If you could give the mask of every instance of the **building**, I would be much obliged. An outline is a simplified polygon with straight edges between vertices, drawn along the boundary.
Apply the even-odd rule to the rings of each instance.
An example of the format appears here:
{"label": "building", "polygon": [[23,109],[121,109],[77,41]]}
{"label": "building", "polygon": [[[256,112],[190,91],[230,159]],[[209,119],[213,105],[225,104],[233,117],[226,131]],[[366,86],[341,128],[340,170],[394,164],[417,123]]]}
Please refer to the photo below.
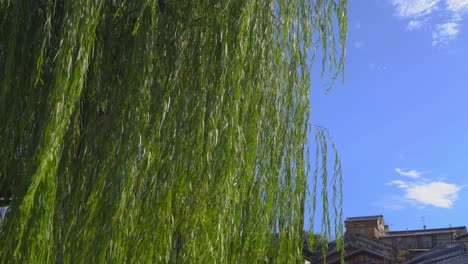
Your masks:
{"label": "building", "polygon": [[444,228],[411,230],[397,231],[390,231],[388,226],[385,224],[383,215],[377,215],[375,216],[352,217],[345,220],[346,231],[345,236],[356,233],[368,236],[379,240],[394,247],[398,252],[399,259],[411,259],[417,255],[431,249],[440,244],[444,244],[455,241],[458,237],[468,234],[466,226]]}
{"label": "building", "polygon": [[388,226],[385,225],[383,215],[376,215],[372,216],[351,217],[346,219],[345,222],[346,233],[345,236],[351,234],[361,234],[368,237],[378,238],[382,236],[388,230]]}
{"label": "building", "polygon": [[404,262],[403,264],[464,264],[468,263],[468,246],[467,242],[463,241],[457,241],[438,245],[430,250],[420,254],[416,256],[412,259]]}
{"label": "building", "polygon": [[[344,256],[344,260],[346,264],[360,264],[364,263],[375,264],[397,263],[397,250],[392,246],[382,242],[377,239],[368,237],[359,233],[355,233],[348,236],[344,239],[343,244],[345,253]],[[325,256],[326,263],[331,264],[341,264],[341,252],[337,249],[336,242],[328,243],[328,249]],[[304,254],[304,256],[306,263],[317,264],[324,264],[324,257],[322,253],[311,255]]]}
{"label": "building", "polygon": [[456,227],[432,229],[411,230],[403,231],[398,231],[388,232],[383,236],[379,238],[382,241],[392,245],[401,251],[407,251],[410,259],[421,253],[433,248],[438,245],[444,245],[451,242],[456,241],[459,236],[463,236],[468,232],[465,226],[462,227]]}
{"label": "building", "polygon": [[[460,251],[468,237],[467,227],[463,226],[444,228],[428,229],[426,228],[415,230],[391,231],[385,223],[383,215],[373,215],[371,216],[350,217],[345,220],[345,224],[346,230],[344,239],[345,255],[345,263],[353,264],[364,263],[373,263],[377,264],[384,263],[421,263],[419,262],[407,262],[415,259],[423,254],[428,254],[432,257],[431,249],[441,249],[433,254],[442,254],[450,249],[443,248],[457,241]],[[339,253],[336,249],[334,242],[328,245],[329,250],[326,256],[328,263],[339,263]],[[318,254],[311,256],[304,253],[305,259],[314,264],[323,263],[323,257]]]}

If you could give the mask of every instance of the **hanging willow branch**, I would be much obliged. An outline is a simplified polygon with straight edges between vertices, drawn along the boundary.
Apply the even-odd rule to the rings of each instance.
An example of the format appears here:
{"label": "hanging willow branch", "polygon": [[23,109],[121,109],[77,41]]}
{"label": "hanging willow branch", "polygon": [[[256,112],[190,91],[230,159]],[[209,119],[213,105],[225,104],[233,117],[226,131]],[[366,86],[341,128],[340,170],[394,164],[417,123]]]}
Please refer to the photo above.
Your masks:
{"label": "hanging willow branch", "polygon": [[223,2],[200,0],[181,1],[163,0],[107,1],[91,0],[68,0],[16,1],[0,0],[0,198],[11,203],[5,219],[0,228],[0,263],[125,263],[211,263],[300,262],[307,192],[309,185],[306,152],[309,115],[310,61],[320,49],[323,71],[333,78],[342,72],[347,27],[346,0],[307,0],[269,1],[232,0]]}
{"label": "hanging willow branch", "polygon": [[[309,217],[310,229],[308,235],[310,244],[308,249],[312,249],[316,236],[314,223],[317,211],[317,197],[321,198],[322,211],[321,212],[322,219],[320,228],[323,241],[319,241],[321,245],[323,261],[326,263],[326,257],[328,249],[328,243],[322,242],[331,240],[333,235],[335,236],[335,246],[341,256],[341,263],[344,263],[344,256],[345,254],[343,240],[344,235],[342,221],[343,223],[342,203],[343,205],[342,189],[343,181],[341,167],[341,160],[339,156],[337,147],[328,129],[315,125],[309,125],[310,133],[314,135],[315,141],[315,156],[314,171],[312,175],[312,192],[308,192],[308,198],[313,199],[309,203],[312,208],[305,208],[310,212]],[[331,162],[333,170],[331,179],[329,179],[329,166]],[[332,198],[330,202],[329,195],[330,190],[332,194]],[[332,223],[334,227],[334,234],[331,229]],[[333,223],[330,219],[330,214],[334,219]],[[320,197],[317,189],[321,190]],[[329,160],[329,153],[333,154]],[[309,151],[306,156],[310,156]],[[331,204],[332,210],[329,209]]]}

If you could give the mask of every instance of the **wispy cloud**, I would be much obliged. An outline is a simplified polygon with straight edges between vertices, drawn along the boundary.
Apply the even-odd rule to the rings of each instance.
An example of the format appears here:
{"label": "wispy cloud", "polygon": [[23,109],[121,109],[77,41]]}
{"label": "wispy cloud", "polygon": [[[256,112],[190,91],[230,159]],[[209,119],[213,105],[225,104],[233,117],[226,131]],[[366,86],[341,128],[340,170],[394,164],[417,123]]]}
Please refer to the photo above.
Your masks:
{"label": "wispy cloud", "polygon": [[391,186],[393,185],[397,186],[399,188],[407,188],[409,187],[408,183],[400,180],[394,180],[388,183],[385,184]]}
{"label": "wispy cloud", "polygon": [[433,40],[432,44],[435,46],[448,44],[451,41],[455,39],[460,32],[461,24],[464,16],[468,14],[468,0],[390,0],[395,9],[395,16],[408,20],[407,29],[410,31],[425,29],[429,29],[432,33]]}
{"label": "wispy cloud", "polygon": [[427,15],[438,9],[438,4],[441,0],[393,0],[392,2],[396,9],[396,15],[402,17],[419,17]]}
{"label": "wispy cloud", "polygon": [[398,168],[394,168],[396,169],[394,170],[402,176],[404,176],[409,177],[414,179],[419,178],[422,174],[422,172],[415,170],[406,170]]}
{"label": "wispy cloud", "polygon": [[453,204],[458,198],[458,193],[462,188],[456,184],[452,184],[441,181],[432,181],[410,182],[406,182],[395,180],[386,185],[395,186],[405,192],[402,198],[396,205],[401,206],[406,203],[411,203],[420,207],[432,206],[440,208],[452,208]]}
{"label": "wispy cloud", "polygon": [[446,3],[447,9],[453,12],[464,12],[468,11],[468,0],[447,0]]}
{"label": "wispy cloud", "polygon": [[420,29],[424,26],[425,20],[410,20],[408,24],[407,29],[411,31]]}
{"label": "wispy cloud", "polygon": [[445,44],[454,39],[455,39],[459,32],[459,24],[455,22],[447,22],[449,23],[440,24],[436,25],[434,30],[432,34],[433,38],[433,45],[435,46],[441,44]]}

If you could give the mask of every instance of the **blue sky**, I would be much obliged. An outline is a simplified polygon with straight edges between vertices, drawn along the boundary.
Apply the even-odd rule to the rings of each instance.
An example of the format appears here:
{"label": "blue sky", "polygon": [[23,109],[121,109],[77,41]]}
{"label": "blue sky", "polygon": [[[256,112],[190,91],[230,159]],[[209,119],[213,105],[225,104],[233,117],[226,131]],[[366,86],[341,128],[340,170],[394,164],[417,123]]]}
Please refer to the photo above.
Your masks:
{"label": "blue sky", "polygon": [[349,27],[345,81],[336,85],[327,95],[317,81],[311,88],[312,123],[328,128],[338,146],[342,161],[344,184],[344,217],[383,214],[391,230],[418,229],[423,227],[422,216],[428,228],[468,225],[468,73],[467,69],[468,55],[468,0],[349,0]]}

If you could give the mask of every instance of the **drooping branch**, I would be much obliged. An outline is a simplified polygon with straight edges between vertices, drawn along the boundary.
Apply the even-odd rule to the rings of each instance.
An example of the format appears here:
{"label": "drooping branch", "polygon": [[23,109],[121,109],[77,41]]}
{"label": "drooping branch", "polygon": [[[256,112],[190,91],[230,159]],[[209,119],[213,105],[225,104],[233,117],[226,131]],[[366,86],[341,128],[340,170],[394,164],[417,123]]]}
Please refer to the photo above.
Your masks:
{"label": "drooping branch", "polygon": [[210,263],[297,262],[302,260],[303,230],[309,185],[307,148],[309,113],[310,68],[312,51],[318,48],[323,56],[322,66],[332,77],[342,71],[346,33],[346,1],[317,1],[230,1],[223,3],[208,1],[151,1],[45,0],[41,1],[0,1],[0,177],[0,196],[12,202],[0,230],[0,262],[27,263],[67,263],[79,260],[89,263],[141,262],[145,263],[192,262]]}

